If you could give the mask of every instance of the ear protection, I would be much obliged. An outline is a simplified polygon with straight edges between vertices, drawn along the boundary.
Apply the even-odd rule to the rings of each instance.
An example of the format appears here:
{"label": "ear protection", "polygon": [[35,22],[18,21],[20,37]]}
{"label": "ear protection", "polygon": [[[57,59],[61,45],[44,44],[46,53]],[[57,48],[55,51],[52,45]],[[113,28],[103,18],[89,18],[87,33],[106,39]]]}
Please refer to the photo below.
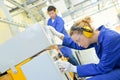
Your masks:
{"label": "ear protection", "polygon": [[82,27],[72,27],[71,30],[75,31],[73,30],[82,31],[84,36],[88,38],[91,38],[93,34],[93,32],[92,28],[89,27],[89,26],[86,26]]}
{"label": "ear protection", "polygon": [[83,33],[85,37],[90,38],[91,38],[93,34],[93,30],[89,27],[88,26],[84,26],[83,29]]}

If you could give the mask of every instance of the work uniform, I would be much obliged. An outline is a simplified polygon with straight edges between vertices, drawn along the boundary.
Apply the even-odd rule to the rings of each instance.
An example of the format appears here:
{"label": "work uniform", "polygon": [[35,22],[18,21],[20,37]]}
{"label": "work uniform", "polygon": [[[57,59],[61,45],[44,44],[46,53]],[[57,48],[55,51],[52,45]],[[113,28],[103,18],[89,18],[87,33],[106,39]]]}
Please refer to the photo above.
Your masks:
{"label": "work uniform", "polygon": [[[50,18],[48,21],[47,25],[54,27],[58,32],[63,33],[67,38],[69,36],[66,31],[64,27],[64,22],[62,18],[58,16],[55,16],[57,17],[53,20]],[[78,63],[74,56],[73,57],[72,52],[70,48],[66,47],[62,47],[61,49],[60,47],[60,50],[62,53],[64,57],[68,57],[70,59],[68,61],[74,65],[78,65]]]}
{"label": "work uniform", "polygon": [[[100,32],[98,38],[98,42],[96,43],[91,44],[88,48],[94,47],[97,55],[100,60],[98,64],[94,64],[94,63],[83,65],[77,66],[77,72],[80,77],[84,77],[93,76],[90,78],[86,80],[120,80],[120,61],[119,63],[120,59],[120,34],[114,31],[107,28],[106,29],[103,25],[98,28],[98,29]],[[72,40],[70,37],[64,37],[63,41],[63,45],[66,46],[76,49],[81,50],[86,49],[81,47],[78,44],[73,41]]]}

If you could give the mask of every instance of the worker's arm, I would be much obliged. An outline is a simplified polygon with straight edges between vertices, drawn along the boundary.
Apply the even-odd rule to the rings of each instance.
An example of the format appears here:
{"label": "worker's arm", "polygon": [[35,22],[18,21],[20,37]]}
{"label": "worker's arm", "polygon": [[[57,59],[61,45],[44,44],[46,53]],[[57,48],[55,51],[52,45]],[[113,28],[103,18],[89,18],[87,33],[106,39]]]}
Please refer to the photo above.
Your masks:
{"label": "worker's arm", "polygon": [[101,54],[100,52],[101,56],[102,55],[98,64],[90,64],[79,66],[77,66],[77,71],[78,75],[82,77],[86,76],[90,76],[102,74],[106,73],[110,71],[114,68],[116,64],[118,64],[119,59],[120,61],[119,57],[120,57],[119,51],[120,53],[119,47],[119,43],[118,45],[119,39],[116,40],[114,39],[115,40],[111,39],[110,40],[106,40],[103,44],[106,44],[102,46],[104,47],[103,48],[101,47],[103,49]]}
{"label": "worker's arm", "polygon": [[63,37],[63,41],[62,45],[65,46],[75,49],[80,50],[88,49],[94,47],[94,44],[91,44],[88,48],[84,48],[80,46],[75,42],[70,38],[72,37]]}
{"label": "worker's arm", "polygon": [[65,46],[79,50],[86,49],[93,47],[94,47],[94,44],[91,44],[88,48],[84,48],[80,46],[76,43],[69,37],[65,37],[64,34],[61,33],[55,30],[52,26],[48,26],[50,30],[51,30],[53,34],[60,38],[62,41],[63,39],[63,44],[61,45]]}
{"label": "worker's arm", "polygon": [[64,71],[73,72],[77,73],[77,67],[66,61],[58,60],[56,63],[61,71],[63,72]]}
{"label": "worker's arm", "polygon": [[[84,65],[76,66],[73,65],[68,62],[64,61],[59,62],[59,68],[63,70],[62,71],[74,72],[78,73],[78,76],[81,77],[85,77],[97,75],[106,73],[112,70],[115,65],[117,62],[119,57],[117,55],[119,54],[116,54],[111,48],[110,52],[109,50],[105,50],[103,53],[104,53],[101,58],[100,62],[97,64],[88,64]],[[108,46],[105,46],[106,48],[107,49]]]}
{"label": "worker's arm", "polygon": [[51,22],[51,19],[48,19],[47,24],[49,26]]}
{"label": "worker's arm", "polygon": [[63,40],[64,36],[65,35],[55,30],[52,26],[48,26],[48,27],[51,31],[53,34],[54,35],[55,35],[62,40]]}
{"label": "worker's arm", "polygon": [[[119,57],[120,57],[119,51],[120,52],[119,46],[120,46],[118,43],[120,39],[116,39],[115,37],[115,39],[111,38],[110,40],[106,39],[108,40],[104,41],[105,42],[101,44],[105,44],[101,46],[102,50],[101,48],[102,52],[99,54],[103,55],[100,57],[100,60],[98,64],[91,64],[81,65],[76,67],[69,64],[70,63],[62,62],[67,65],[67,67],[63,65],[62,67],[66,69],[67,71],[71,71],[73,70],[74,72],[77,71],[77,72],[80,77],[84,77],[97,75],[104,74],[108,72],[112,71],[112,70],[115,66],[116,64],[117,66],[119,59],[120,61]],[[113,42],[114,40],[114,44]],[[70,68],[74,68],[72,69]]]}

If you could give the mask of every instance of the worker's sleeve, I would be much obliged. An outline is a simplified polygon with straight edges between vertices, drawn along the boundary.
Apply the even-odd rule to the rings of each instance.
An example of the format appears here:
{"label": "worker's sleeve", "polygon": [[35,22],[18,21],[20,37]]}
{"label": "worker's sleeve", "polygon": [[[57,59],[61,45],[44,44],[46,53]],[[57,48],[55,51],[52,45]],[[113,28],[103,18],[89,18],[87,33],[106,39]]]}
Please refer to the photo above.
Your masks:
{"label": "worker's sleeve", "polygon": [[47,25],[50,25],[50,18],[47,23]]}
{"label": "worker's sleeve", "polygon": [[116,63],[118,63],[119,58],[120,56],[119,52],[120,52],[119,48],[120,46],[117,41],[112,40],[108,40],[106,41],[102,44],[106,44],[101,47],[104,47],[100,50],[102,50],[101,56],[102,55],[98,64],[89,64],[85,65],[77,66],[77,72],[80,77],[93,76],[98,74],[102,74],[106,73],[110,71],[114,68]]}
{"label": "worker's sleeve", "polygon": [[62,32],[64,29],[64,21],[60,18],[56,20],[57,24],[56,24],[55,28],[58,32]]}
{"label": "worker's sleeve", "polygon": [[62,46],[63,44],[63,46],[67,46],[67,47],[75,49],[80,50],[86,49],[94,47],[94,44],[91,44],[88,48],[84,48],[80,46],[69,37],[67,37],[65,36],[63,40]]}

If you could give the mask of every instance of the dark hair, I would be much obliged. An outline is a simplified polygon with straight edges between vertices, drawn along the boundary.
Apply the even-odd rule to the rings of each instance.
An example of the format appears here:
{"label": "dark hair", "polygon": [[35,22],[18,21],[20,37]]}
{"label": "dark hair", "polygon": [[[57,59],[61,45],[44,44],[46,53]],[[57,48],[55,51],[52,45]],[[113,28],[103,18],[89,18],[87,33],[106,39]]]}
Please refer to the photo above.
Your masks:
{"label": "dark hair", "polygon": [[52,6],[49,6],[47,9],[48,12],[53,10],[56,11],[56,7]]}

